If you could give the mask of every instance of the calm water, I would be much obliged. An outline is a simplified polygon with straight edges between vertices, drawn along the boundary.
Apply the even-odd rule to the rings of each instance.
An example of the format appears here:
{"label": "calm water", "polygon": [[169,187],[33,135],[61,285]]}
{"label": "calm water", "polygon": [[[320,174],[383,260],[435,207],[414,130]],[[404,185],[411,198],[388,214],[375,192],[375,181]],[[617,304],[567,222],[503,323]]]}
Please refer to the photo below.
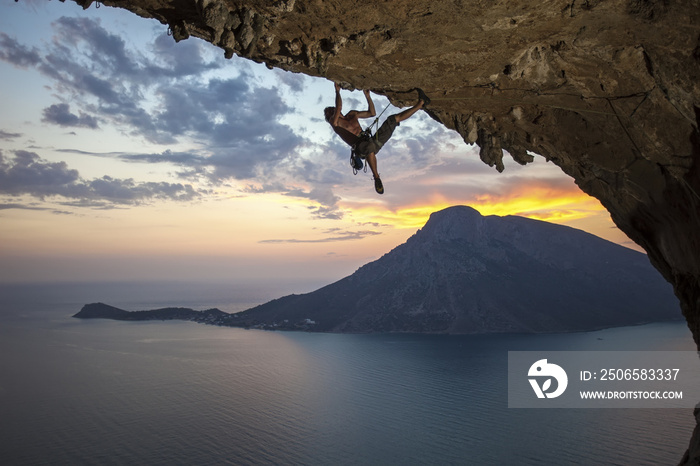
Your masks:
{"label": "calm water", "polygon": [[[184,303],[185,297],[198,298],[191,290],[162,294],[115,287],[0,288],[0,463],[12,464],[308,464],[675,464],[681,458],[694,424],[691,410],[624,410],[516,410],[507,408],[507,350],[695,350],[685,323],[660,324],[567,335],[425,336],[417,335],[342,335],[251,331],[214,327],[182,322],[146,322],[82,321],[68,317],[87,302],[100,300],[132,310]],[[223,310],[236,310],[256,301],[253,295],[226,301],[225,292],[210,290],[196,303],[183,304],[206,307],[218,301]]]}

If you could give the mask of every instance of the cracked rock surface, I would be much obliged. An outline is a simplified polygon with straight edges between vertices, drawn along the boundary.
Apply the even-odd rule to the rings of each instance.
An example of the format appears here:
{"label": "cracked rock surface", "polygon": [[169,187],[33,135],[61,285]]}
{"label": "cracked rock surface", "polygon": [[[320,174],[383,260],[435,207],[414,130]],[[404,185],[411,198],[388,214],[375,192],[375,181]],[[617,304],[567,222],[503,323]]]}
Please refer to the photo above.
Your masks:
{"label": "cracked rock surface", "polygon": [[[415,87],[424,88],[433,101],[426,111],[436,120],[459,133],[466,143],[478,143],[482,161],[502,171],[504,152],[522,165],[532,161],[532,153],[546,157],[574,179],[582,190],[600,200],[620,229],[646,250],[653,265],[671,282],[696,342],[700,344],[700,82],[700,0],[435,0],[430,2],[359,0],[104,0],[102,4],[128,9],[141,16],[155,18],[169,27],[175,41],[197,36],[221,48],[226,58],[235,54],[275,67],[341,82],[347,87],[368,89],[387,96],[397,106],[413,104]],[[698,465],[700,448],[692,446],[684,461]],[[73,0],[87,8],[93,0]]]}

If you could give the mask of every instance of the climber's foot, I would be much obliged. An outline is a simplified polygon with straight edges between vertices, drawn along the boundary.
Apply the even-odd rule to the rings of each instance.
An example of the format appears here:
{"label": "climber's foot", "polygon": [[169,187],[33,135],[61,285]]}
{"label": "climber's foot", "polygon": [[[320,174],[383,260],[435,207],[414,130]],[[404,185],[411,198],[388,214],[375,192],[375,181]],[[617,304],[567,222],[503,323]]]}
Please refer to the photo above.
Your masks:
{"label": "climber's foot", "polygon": [[375,177],[374,179],[375,189],[378,194],[382,194],[384,193],[384,189],[383,184],[380,178],[379,177]]}
{"label": "climber's foot", "polygon": [[423,102],[423,107],[424,107],[430,104],[431,100],[424,92],[421,88],[417,88],[418,96],[419,100]]}

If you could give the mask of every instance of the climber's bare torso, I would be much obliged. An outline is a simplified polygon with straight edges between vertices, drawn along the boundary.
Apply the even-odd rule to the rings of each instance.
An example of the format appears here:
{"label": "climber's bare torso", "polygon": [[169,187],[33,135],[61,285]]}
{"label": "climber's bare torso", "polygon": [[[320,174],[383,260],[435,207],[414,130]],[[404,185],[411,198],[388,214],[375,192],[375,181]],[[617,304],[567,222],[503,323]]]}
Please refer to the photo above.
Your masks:
{"label": "climber's bare torso", "polygon": [[333,129],[348,145],[352,146],[356,144],[362,131],[362,128],[359,121],[358,111],[352,110],[346,115],[340,114],[335,125],[331,124]]}

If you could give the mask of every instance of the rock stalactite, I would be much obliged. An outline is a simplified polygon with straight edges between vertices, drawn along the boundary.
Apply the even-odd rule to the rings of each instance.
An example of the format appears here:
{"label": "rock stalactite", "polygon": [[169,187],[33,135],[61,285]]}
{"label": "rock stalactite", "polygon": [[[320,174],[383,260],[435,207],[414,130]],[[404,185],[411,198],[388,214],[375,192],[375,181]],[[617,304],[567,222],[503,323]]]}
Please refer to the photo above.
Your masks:
{"label": "rock stalactite", "polygon": [[[103,0],[104,5],[125,8],[143,17],[155,18],[167,26],[175,41],[197,36],[221,48],[226,58],[236,54],[273,67],[343,82],[344,87],[371,89],[401,106],[414,102],[416,86],[425,89],[434,100],[427,112],[437,121],[458,132],[466,143],[478,143],[482,161],[502,171],[504,151],[520,164],[531,162],[533,153],[543,156],[574,178],[580,189],[602,201],[619,228],[645,249],[654,265],[672,285],[696,342],[700,345],[700,67],[700,0],[437,0],[429,2],[360,0],[349,2],[313,0]],[[688,463],[698,463],[700,434],[686,457]],[[87,9],[94,0],[73,0]]]}

